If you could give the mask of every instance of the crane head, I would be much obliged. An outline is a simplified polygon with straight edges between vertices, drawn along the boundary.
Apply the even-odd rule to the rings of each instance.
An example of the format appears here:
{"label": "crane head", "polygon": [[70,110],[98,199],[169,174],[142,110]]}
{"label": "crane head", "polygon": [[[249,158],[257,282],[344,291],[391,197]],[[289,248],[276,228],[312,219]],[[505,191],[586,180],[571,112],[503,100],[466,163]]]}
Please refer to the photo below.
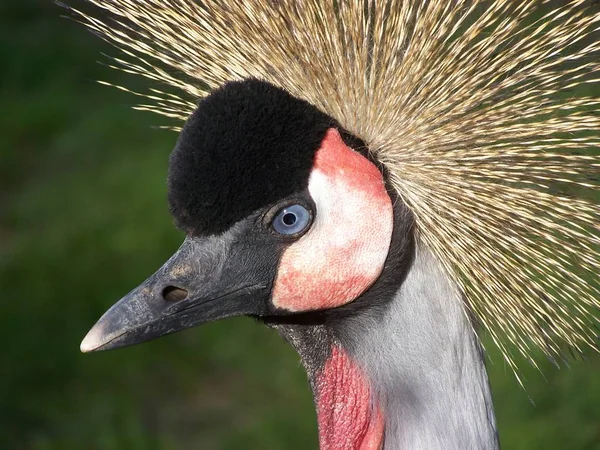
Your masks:
{"label": "crane head", "polygon": [[210,321],[237,315],[252,315],[266,320],[335,309],[353,303],[376,283],[386,264],[394,230],[393,191],[387,187],[384,172],[370,156],[363,141],[345,131],[330,117],[311,105],[266,82],[249,79],[227,84],[202,100],[183,128],[170,160],[168,185],[170,209],[177,225],[187,234],[182,246],[159,270],[108,310],[82,341],[81,350],[85,352],[109,349],[134,344]]}

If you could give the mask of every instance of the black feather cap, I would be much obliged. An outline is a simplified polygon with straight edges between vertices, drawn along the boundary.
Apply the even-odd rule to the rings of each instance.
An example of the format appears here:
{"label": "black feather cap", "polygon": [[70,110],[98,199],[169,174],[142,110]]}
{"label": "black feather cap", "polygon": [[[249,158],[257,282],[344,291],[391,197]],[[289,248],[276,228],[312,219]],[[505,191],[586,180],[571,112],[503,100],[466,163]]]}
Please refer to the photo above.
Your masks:
{"label": "black feather cap", "polygon": [[170,158],[168,182],[170,210],[178,226],[193,235],[209,235],[221,233],[253,212],[306,189],[315,154],[329,128],[338,126],[335,120],[305,101],[294,97],[284,90],[260,80],[248,79],[225,84],[200,101],[197,108],[185,124]]}

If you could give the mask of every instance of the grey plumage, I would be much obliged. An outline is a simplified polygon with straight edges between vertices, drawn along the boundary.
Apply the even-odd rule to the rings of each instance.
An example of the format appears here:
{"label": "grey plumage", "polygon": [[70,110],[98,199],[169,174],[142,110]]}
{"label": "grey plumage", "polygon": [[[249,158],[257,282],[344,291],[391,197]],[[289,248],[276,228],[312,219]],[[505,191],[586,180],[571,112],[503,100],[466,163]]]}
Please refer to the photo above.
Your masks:
{"label": "grey plumage", "polygon": [[353,330],[351,348],[356,360],[360,362],[372,381],[386,411],[394,411],[386,419],[385,450],[405,449],[426,450],[491,450],[499,448],[491,395],[484,363],[483,353],[470,320],[461,307],[459,290],[449,280],[440,264],[426,247],[417,244],[414,260],[403,283],[399,288],[385,314],[380,316],[366,315],[353,318],[355,322],[345,328]]}

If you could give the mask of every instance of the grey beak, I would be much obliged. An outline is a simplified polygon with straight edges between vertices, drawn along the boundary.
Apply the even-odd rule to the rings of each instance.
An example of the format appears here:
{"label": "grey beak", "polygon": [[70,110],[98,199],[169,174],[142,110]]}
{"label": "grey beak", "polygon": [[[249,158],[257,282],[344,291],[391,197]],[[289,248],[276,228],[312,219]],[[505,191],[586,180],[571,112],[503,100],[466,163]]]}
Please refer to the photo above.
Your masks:
{"label": "grey beak", "polygon": [[262,278],[245,255],[236,254],[232,245],[224,238],[211,237],[202,239],[187,238],[177,252],[154,274],[110,308],[99,320],[83,339],[80,348],[83,353],[111,349],[135,344],[191,327],[206,322],[237,315],[261,315],[266,313],[270,289],[270,280]]}

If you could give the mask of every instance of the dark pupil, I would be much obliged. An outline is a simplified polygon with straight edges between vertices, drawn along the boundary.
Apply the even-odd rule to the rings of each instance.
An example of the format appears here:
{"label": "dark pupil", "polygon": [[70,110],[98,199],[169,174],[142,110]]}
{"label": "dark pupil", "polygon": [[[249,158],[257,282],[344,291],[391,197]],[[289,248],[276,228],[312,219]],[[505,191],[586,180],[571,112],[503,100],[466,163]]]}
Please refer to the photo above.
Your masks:
{"label": "dark pupil", "polygon": [[283,223],[287,226],[289,226],[294,225],[297,219],[296,215],[292,213],[286,213],[282,218]]}

